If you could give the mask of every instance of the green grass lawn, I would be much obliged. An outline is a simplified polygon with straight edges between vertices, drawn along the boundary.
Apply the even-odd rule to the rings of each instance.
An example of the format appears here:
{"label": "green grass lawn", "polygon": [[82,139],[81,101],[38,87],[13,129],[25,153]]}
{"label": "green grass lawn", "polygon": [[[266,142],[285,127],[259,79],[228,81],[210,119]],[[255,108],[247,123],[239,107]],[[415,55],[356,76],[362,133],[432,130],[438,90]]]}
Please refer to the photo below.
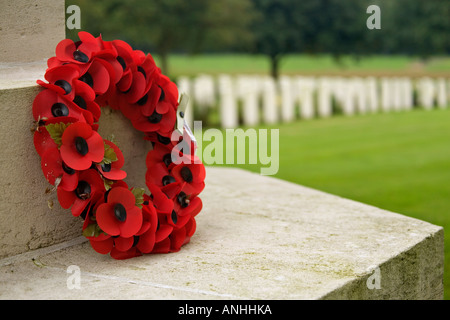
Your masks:
{"label": "green grass lawn", "polygon": [[[280,166],[276,177],[396,212],[448,228],[450,223],[450,109],[442,110],[383,113],[350,117],[341,116],[325,119],[304,120],[272,127],[279,128],[280,150]],[[450,232],[445,232],[445,298],[450,300]],[[260,165],[240,165],[240,167],[259,173]],[[207,146],[208,142],[203,142],[203,147]]]}
{"label": "green grass lawn", "polygon": [[[440,73],[444,72],[448,75],[450,71],[450,57],[436,57],[423,61],[416,57],[398,56],[369,56],[356,60],[349,56],[343,56],[339,64],[329,55],[315,55],[297,54],[295,55],[287,55],[280,61],[280,72],[283,74],[297,74],[301,73],[324,74],[360,73],[381,74],[388,74],[397,73],[414,75],[418,73]],[[218,54],[188,55],[174,54],[169,57],[169,74],[171,77],[186,76],[195,76],[200,73],[212,74],[215,75],[222,73],[233,74],[245,73],[249,74],[269,74],[270,66],[268,58],[263,55],[235,54]],[[156,55],[155,60],[158,65],[161,63]]]}

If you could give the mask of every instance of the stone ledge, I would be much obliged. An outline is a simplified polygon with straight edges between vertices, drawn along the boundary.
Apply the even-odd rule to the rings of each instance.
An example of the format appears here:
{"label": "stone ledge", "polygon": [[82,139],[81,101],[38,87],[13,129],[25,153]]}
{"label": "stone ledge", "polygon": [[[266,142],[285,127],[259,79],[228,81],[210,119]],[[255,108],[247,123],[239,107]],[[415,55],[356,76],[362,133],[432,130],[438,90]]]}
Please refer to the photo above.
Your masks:
{"label": "stone ledge", "polygon": [[[0,261],[0,299],[210,299],[443,299],[443,229],[425,222],[287,182],[239,170],[207,167],[207,187],[202,194],[204,209],[198,216],[196,233],[188,244],[179,253],[150,255],[123,261],[117,261],[94,252],[87,242],[74,242],[54,249],[48,248]],[[81,271],[81,290],[67,288],[67,267],[71,265],[78,265]],[[366,282],[376,267],[380,269],[380,289],[368,289]]]}

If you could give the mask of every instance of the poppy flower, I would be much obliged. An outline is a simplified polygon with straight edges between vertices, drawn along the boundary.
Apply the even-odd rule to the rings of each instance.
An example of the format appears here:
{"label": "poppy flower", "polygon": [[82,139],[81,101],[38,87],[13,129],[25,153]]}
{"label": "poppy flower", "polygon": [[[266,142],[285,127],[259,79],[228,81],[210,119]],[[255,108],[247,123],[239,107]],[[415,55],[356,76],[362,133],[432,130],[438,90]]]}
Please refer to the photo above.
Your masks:
{"label": "poppy flower", "polygon": [[82,109],[73,101],[49,89],[43,89],[34,99],[32,107],[33,116],[36,121],[39,119],[46,119],[66,117],[70,117],[79,120],[77,121],[87,122],[91,124],[95,121],[92,112]]}
{"label": "poppy flower", "polygon": [[51,185],[55,185],[58,178],[60,179],[58,186],[62,189],[68,191],[72,191],[76,189],[78,182],[79,172],[67,166],[62,160],[59,150],[55,147],[56,148],[49,149],[42,155],[41,160],[41,167],[45,177]]}
{"label": "poppy flower", "polygon": [[138,104],[141,105],[141,112],[135,117],[131,119],[133,126],[138,130],[145,132],[157,132],[167,137],[168,137],[175,127],[176,117],[176,109],[178,105],[178,91],[176,85],[172,82],[158,70],[155,74],[156,79],[145,96],[138,101]]}
{"label": "poppy flower", "polygon": [[104,155],[104,145],[103,140],[97,132],[93,130],[91,126],[85,123],[78,122],[72,124],[67,127],[62,135],[61,155],[64,162],[70,167],[76,170],[85,170],[91,167],[92,162],[102,162]]}
{"label": "poppy flower", "polygon": [[174,167],[171,172],[176,181],[181,181],[185,183],[182,189],[186,194],[192,194],[196,195],[200,193],[204,189],[205,185],[204,181],[206,173],[205,168],[203,164],[194,164],[196,163],[188,164],[183,164],[183,163]]}
{"label": "poppy flower", "polygon": [[41,123],[34,133],[34,142],[35,148],[38,154],[42,157],[45,152],[49,149],[58,149],[58,146],[52,138],[47,130],[45,126],[50,124],[61,123],[68,125],[74,123],[78,121],[78,119],[69,117],[60,117],[56,118],[42,120],[38,121]]}
{"label": "poppy flower", "polygon": [[149,205],[143,207],[142,211],[143,217],[143,221],[141,229],[133,236],[127,238],[119,236],[112,237],[108,235],[102,234],[96,237],[92,237],[88,238],[94,250],[102,254],[111,253],[111,256],[116,259],[126,259],[141,255],[141,253],[149,253],[153,250],[155,242],[155,235],[158,224],[156,211],[153,206]]}
{"label": "poppy flower", "polygon": [[76,65],[68,64],[67,65],[63,65],[52,68],[46,71],[45,78],[48,82],[47,83],[41,80],[37,80],[38,84],[44,87],[52,90],[62,95],[67,97],[68,99],[73,100],[75,93],[74,87],[75,83],[79,81],[80,71]]}
{"label": "poppy flower", "polygon": [[[56,47],[55,51],[56,57],[59,61],[72,63],[81,65],[86,64],[90,62],[93,56],[93,54],[101,48],[99,44],[94,37],[84,37],[83,41],[75,42],[69,39],[65,39],[59,42]],[[79,35],[85,35],[80,32]]]}
{"label": "poppy flower", "polygon": [[73,104],[74,102],[78,108],[83,110],[83,115],[89,113],[94,122],[98,122],[101,115],[101,110],[99,105],[95,101],[96,96],[94,90],[87,84],[81,81],[77,81],[74,83],[75,93],[73,100]]}
{"label": "poppy flower", "polygon": [[72,191],[67,191],[60,187],[57,188],[57,194],[60,205],[65,209],[71,208],[72,215],[79,216],[94,197],[99,193],[104,193],[105,191],[104,185],[103,181],[95,169],[91,169],[80,172],[77,187]]}
{"label": "poppy flower", "polygon": [[91,87],[95,93],[95,94],[100,95],[105,93],[109,88],[110,84],[111,74],[114,74],[114,70],[112,66],[110,66],[107,62],[100,59],[94,59],[90,65],[86,72],[80,74],[79,80],[85,83]]}
{"label": "poppy flower", "polygon": [[136,234],[141,228],[143,219],[141,209],[135,205],[135,198],[132,192],[125,188],[121,187],[117,187],[112,189],[111,189],[107,196],[107,202],[98,206],[96,213],[96,217],[98,224],[103,231],[112,236],[121,236],[127,238]]}
{"label": "poppy flower", "polygon": [[164,163],[166,167],[170,170],[175,164],[172,163],[171,152],[171,148],[158,143],[155,143],[152,150],[151,150],[147,153],[146,160],[146,164],[147,168],[152,166],[157,163],[162,162]]}
{"label": "poppy flower", "polygon": [[124,158],[123,154],[119,148],[112,142],[104,139],[104,143],[114,150],[114,152],[117,157],[117,160],[112,162],[108,164],[97,164],[97,168],[104,178],[111,180],[122,180],[126,178],[127,174],[125,171],[121,170],[124,164]]}

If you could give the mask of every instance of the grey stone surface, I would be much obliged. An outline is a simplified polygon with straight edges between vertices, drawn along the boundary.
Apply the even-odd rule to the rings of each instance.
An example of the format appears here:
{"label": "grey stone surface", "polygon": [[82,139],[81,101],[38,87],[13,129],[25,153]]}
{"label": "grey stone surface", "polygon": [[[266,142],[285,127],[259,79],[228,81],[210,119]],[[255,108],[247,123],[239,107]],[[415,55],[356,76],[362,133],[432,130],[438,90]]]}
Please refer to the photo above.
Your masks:
{"label": "grey stone surface", "polygon": [[[42,298],[49,299],[301,299],[443,299],[443,229],[428,223],[283,181],[239,170],[207,167],[206,188],[202,194],[204,208],[197,218],[197,232],[179,253],[148,255],[120,262],[96,253],[87,243],[76,239],[71,242],[0,260],[0,299]],[[81,273],[81,290],[67,288],[67,268],[71,265],[79,266]],[[380,290],[367,286],[378,267]]]}
{"label": "grey stone surface", "polygon": [[65,38],[65,1],[45,0],[34,1],[20,0],[11,1],[7,0],[0,0],[0,62],[18,62],[45,61],[54,54],[57,43]]}

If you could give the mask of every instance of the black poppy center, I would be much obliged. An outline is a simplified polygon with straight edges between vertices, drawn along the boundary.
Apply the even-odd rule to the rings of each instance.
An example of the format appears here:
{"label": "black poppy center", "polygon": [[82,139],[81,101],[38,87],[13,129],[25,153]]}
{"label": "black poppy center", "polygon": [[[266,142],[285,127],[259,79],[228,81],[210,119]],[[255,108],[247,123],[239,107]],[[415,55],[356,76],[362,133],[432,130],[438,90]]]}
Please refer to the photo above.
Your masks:
{"label": "black poppy center", "polygon": [[82,97],[78,95],[76,96],[75,97],[73,101],[75,103],[81,108],[85,110],[87,109],[87,105],[85,99]]}
{"label": "black poppy center", "polygon": [[175,178],[169,175],[165,175],[162,179],[162,183],[164,187],[165,186],[171,183],[176,182]]}
{"label": "black poppy center", "polygon": [[151,123],[156,124],[160,122],[162,118],[162,115],[158,113],[155,110],[152,115],[148,117],[148,121]]}
{"label": "black poppy center", "polygon": [[173,210],[171,214],[171,218],[173,223],[176,224],[177,222],[177,217],[178,219],[177,213]]}
{"label": "black poppy center", "polygon": [[157,134],[157,138],[159,142],[165,145],[168,145],[171,141],[172,140],[168,137],[161,136],[160,134]]}
{"label": "black poppy center", "polygon": [[88,62],[89,60],[88,56],[84,53],[81,51],[77,50],[73,52],[73,58],[77,61],[84,63]]}
{"label": "black poppy center", "polygon": [[188,206],[189,204],[189,199],[188,201],[187,196],[182,190],[177,196],[177,200],[182,208],[184,208]]}
{"label": "black poppy center", "polygon": [[116,59],[120,64],[122,67],[124,71],[126,68],[126,64],[124,60],[121,56],[118,56]]}
{"label": "black poppy center", "polygon": [[193,176],[191,170],[186,166],[180,170],[180,174],[181,176],[185,181],[189,183],[193,181]]}
{"label": "black poppy center", "polygon": [[62,163],[62,167],[64,171],[65,172],[70,175],[73,175],[75,172],[75,170],[69,167],[63,162]]}
{"label": "black poppy center", "polygon": [[160,101],[164,100],[165,96],[165,93],[162,87],[160,86],[158,87],[161,89],[161,93],[159,98],[159,102],[162,102]]}
{"label": "black poppy center", "polygon": [[65,94],[69,94],[72,90],[72,88],[70,84],[65,80],[58,80],[53,83],[57,86],[61,87],[65,92]]}
{"label": "black poppy center", "polygon": [[68,107],[64,104],[59,102],[55,103],[54,103],[51,108],[51,112],[54,117],[64,117],[69,115],[69,111]]}
{"label": "black poppy center", "polygon": [[145,105],[148,99],[148,94],[145,94],[144,96],[137,101],[137,104],[141,106]]}
{"label": "black poppy center", "polygon": [[144,76],[145,79],[146,77],[146,73],[144,69],[140,66],[139,67],[138,65],[137,70],[143,74]]}
{"label": "black poppy center", "polygon": [[82,200],[86,200],[90,198],[91,192],[91,186],[85,181],[79,181],[79,182],[75,191],[77,197]]}
{"label": "black poppy center", "polygon": [[82,75],[79,79],[80,81],[84,82],[90,86],[91,87],[93,87],[93,79],[91,74],[87,72],[86,73]]}
{"label": "black poppy center", "polygon": [[114,205],[114,212],[115,216],[120,222],[124,222],[126,219],[127,214],[126,211],[125,207],[122,204],[118,203]]}
{"label": "black poppy center", "polygon": [[168,167],[172,162],[172,159],[171,154],[166,154],[165,156],[164,154],[163,160],[164,164]]}
{"label": "black poppy center", "polygon": [[101,167],[103,171],[104,172],[110,172],[111,170],[111,163],[107,164],[102,164]]}
{"label": "black poppy center", "polygon": [[75,140],[75,145],[77,152],[83,156],[87,154],[89,152],[89,148],[87,143],[85,139],[81,137],[77,137]]}

